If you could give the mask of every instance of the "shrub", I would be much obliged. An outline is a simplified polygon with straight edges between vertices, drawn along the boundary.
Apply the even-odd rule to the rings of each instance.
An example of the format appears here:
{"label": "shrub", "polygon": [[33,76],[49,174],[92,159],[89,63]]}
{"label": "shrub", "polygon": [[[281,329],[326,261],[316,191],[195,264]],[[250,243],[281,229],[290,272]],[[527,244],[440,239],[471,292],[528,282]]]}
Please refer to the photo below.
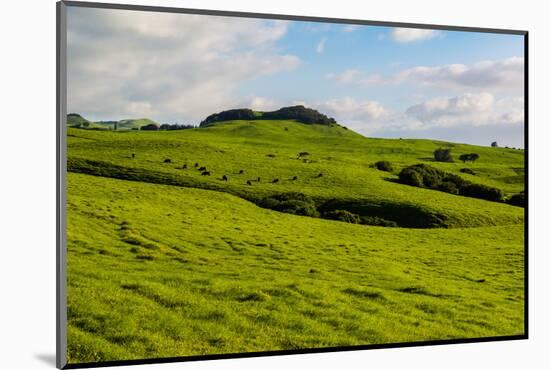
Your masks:
{"label": "shrub", "polygon": [[439,184],[437,189],[447,193],[455,194],[455,195],[459,194],[459,190],[456,184],[450,181],[444,181]]}
{"label": "shrub", "polygon": [[421,187],[425,187],[430,188],[435,187],[441,182],[443,177],[446,176],[444,172],[433,167],[423,164],[417,164],[404,168],[399,174],[399,178],[402,183],[414,186]]}
{"label": "shrub", "polygon": [[157,124],[151,123],[143,126],[141,126],[140,130],[159,130],[159,126]]}
{"label": "shrub", "polygon": [[333,210],[335,211],[330,211],[323,214],[323,218],[324,218],[341,221],[356,224],[361,223],[361,218],[360,216],[345,210]]}
{"label": "shrub", "polygon": [[418,164],[404,168],[399,174],[399,181],[404,184],[438,190],[453,194],[457,194],[465,196],[500,202],[503,200],[503,192],[499,189],[484,185],[472,183],[455,174],[448,173],[424,164]]}
{"label": "shrub", "polygon": [[475,153],[470,153],[468,154],[463,154],[459,156],[459,159],[465,163],[468,161],[469,161],[473,162],[479,158],[479,155]]}
{"label": "shrub", "polygon": [[390,162],[388,161],[379,161],[374,164],[375,168],[376,168],[381,171],[392,172],[393,170],[393,168]]}
{"label": "shrub", "polygon": [[482,184],[467,183],[460,188],[459,194],[465,196],[471,197],[493,201],[499,202],[503,200],[503,192],[499,189],[490,187]]}
{"label": "shrub", "polygon": [[453,159],[451,153],[451,149],[449,148],[445,149],[443,148],[439,148],[434,151],[434,158],[436,161],[443,162],[453,162]]}
{"label": "shrub", "polygon": [[365,217],[361,217],[361,223],[365,225],[377,226],[392,227],[398,227],[398,225],[396,222],[384,219],[379,217],[373,216],[363,216]]}
{"label": "shrub", "polygon": [[260,200],[258,205],[264,208],[267,208],[282,212],[299,215],[314,217],[319,217],[319,213],[316,207],[315,201],[311,198],[301,193],[285,193],[268,197]]}
{"label": "shrub", "polygon": [[460,172],[472,175],[476,175],[475,171],[471,170],[473,169],[465,168],[460,169]]}
{"label": "shrub", "polygon": [[525,194],[523,190],[522,192],[513,195],[505,201],[508,203],[508,204],[521,207],[525,207]]}

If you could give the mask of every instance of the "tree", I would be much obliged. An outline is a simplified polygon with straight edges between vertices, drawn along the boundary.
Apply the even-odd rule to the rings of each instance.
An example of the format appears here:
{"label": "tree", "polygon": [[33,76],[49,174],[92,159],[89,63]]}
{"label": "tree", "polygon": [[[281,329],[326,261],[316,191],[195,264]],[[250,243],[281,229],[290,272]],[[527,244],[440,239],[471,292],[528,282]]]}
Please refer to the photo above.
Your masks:
{"label": "tree", "polygon": [[498,147],[498,143],[495,141],[491,143],[491,147]]}
{"label": "tree", "polygon": [[451,153],[451,149],[449,148],[439,148],[434,151],[434,158],[436,161],[443,162],[453,162],[453,159]]}
{"label": "tree", "polygon": [[469,154],[463,154],[459,156],[459,159],[465,163],[465,162],[469,161],[473,162],[479,158],[479,155],[476,153],[471,153]]}

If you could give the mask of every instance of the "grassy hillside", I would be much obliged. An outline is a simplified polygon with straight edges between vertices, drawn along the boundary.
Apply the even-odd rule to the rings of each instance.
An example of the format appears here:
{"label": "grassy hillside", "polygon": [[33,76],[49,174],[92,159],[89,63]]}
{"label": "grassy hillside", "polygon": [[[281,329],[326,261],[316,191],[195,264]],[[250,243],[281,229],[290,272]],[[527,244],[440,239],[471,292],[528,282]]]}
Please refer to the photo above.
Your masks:
{"label": "grassy hillside", "polygon": [[320,347],[518,334],[523,333],[523,225],[462,229],[410,229],[371,227],[290,215],[266,210],[226,193],[118,180],[79,174],[68,174],[68,354],[70,363],[111,360]]}
{"label": "grassy hillside", "polygon": [[[95,131],[68,128],[68,351],[69,363],[336,346],[523,334],[524,208],[404,185],[396,182],[400,168],[423,162],[474,182],[497,187],[509,195],[524,190],[523,151],[423,140],[400,140],[366,138],[340,126],[264,120],[216,123],[204,128],[175,131]],[[258,207],[254,202],[277,193],[300,192],[320,202],[331,202],[356,212],[383,217],[406,227],[375,227],[287,214]],[[453,155],[476,152],[481,156],[474,164],[432,162],[434,149],[451,146]],[[376,170],[370,165],[379,160],[389,160],[395,168],[393,173]],[[434,217],[441,221],[438,228],[424,228],[423,220]],[[459,172],[466,167],[475,170],[476,176]],[[211,176],[202,176],[201,166],[205,166]]]}
{"label": "grassy hillside", "polygon": [[[288,121],[239,121],[219,124],[206,128],[172,132],[144,132],[110,133],[69,130],[70,169],[77,172],[92,173],[103,173],[109,176],[135,179],[156,177],[162,179],[156,183],[180,183],[184,185],[226,191],[250,199],[283,192],[299,192],[324,200],[337,199],[345,204],[352,203],[370,213],[383,213],[390,209],[405,209],[398,217],[405,219],[421,215],[434,215],[448,227],[515,224],[523,221],[523,209],[507,205],[453,195],[431,190],[415,188],[396,183],[397,175],[380,171],[369,166],[377,160],[390,160],[398,171],[401,167],[423,162],[462,176],[470,181],[500,188],[509,195],[523,190],[523,152],[511,149],[480,147],[423,140],[399,140],[367,138],[337,126],[306,125]],[[452,146],[456,157],[462,153],[478,152],[480,159],[474,164],[432,162],[433,150],[443,145]],[[203,176],[194,167],[195,162],[207,168],[212,176]],[[473,168],[478,174],[474,176],[460,173],[460,168]],[[132,177],[118,176],[127,168],[136,175]],[[124,169],[106,170],[110,165],[122,166]],[[309,152],[308,156],[298,158],[299,152]],[[224,174],[230,181],[221,181]],[[163,163],[169,158],[172,163]],[[280,180],[275,184],[271,183],[275,179]]]}
{"label": "grassy hillside", "polygon": [[150,119],[145,118],[135,119],[126,119],[118,121],[102,121],[94,122],[87,119],[76,113],[72,113],[67,116],[67,126],[74,128],[80,128],[96,130],[113,130],[116,124],[118,130],[126,130],[139,129],[143,126],[150,124],[158,124],[154,121]]}

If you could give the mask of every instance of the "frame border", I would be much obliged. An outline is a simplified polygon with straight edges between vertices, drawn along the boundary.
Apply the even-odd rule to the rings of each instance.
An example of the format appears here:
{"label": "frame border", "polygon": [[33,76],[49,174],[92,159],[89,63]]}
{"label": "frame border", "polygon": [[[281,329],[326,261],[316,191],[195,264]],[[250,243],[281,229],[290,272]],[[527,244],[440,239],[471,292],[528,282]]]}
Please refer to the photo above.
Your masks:
{"label": "frame border", "polygon": [[56,30],[56,106],[57,123],[56,162],[56,173],[57,177],[56,190],[56,241],[57,245],[56,252],[56,368],[64,368],[67,363],[67,341],[66,337],[67,327],[67,301],[66,278],[67,259],[66,228],[66,149],[67,81],[66,77],[67,69],[67,13],[66,4],[58,1],[56,8],[57,25]]}
{"label": "frame border", "polygon": [[[524,340],[529,338],[529,307],[528,303],[529,283],[528,263],[529,173],[528,169],[529,85],[529,66],[528,31],[522,30],[429,24],[396,22],[275,14],[154,6],[61,0],[56,3],[57,21],[57,61],[56,65],[57,85],[56,109],[57,117],[56,170],[57,176],[56,195],[57,201],[56,228],[56,247],[56,368],[61,369],[70,369],[89,368],[196,361],[320,353],[396,348],[491,342],[515,340]],[[67,322],[66,255],[67,251],[66,236],[66,160],[67,73],[67,7],[74,7],[168,13],[187,14],[263,19],[287,20],[313,22],[411,28],[437,30],[518,35],[524,36],[524,142],[525,194],[526,200],[524,213],[524,334],[517,335],[391,343],[350,346],[250,352],[141,359],[105,361],[86,363],[67,363]]]}

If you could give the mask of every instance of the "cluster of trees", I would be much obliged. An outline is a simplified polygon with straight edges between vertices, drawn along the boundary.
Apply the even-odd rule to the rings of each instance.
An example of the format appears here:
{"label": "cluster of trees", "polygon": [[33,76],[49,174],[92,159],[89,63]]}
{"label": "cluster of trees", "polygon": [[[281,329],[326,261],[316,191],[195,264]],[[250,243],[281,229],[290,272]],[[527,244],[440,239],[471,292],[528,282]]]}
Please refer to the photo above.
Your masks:
{"label": "cluster of trees", "polygon": [[316,124],[327,125],[336,124],[335,119],[327,116],[321,113],[316,110],[306,107],[302,105],[296,105],[298,106],[284,107],[276,111],[268,112],[264,112],[261,116],[262,119],[268,119],[295,120],[307,124]]}
{"label": "cluster of trees", "polygon": [[451,153],[451,149],[447,148],[439,148],[434,151],[434,158],[436,161],[443,162],[453,162],[453,158]]}
{"label": "cluster of trees", "polygon": [[232,120],[260,120],[264,119],[269,120],[295,120],[307,124],[318,124],[327,125],[336,124],[335,120],[313,109],[304,107],[303,105],[296,105],[298,106],[284,107],[276,111],[266,112],[256,112],[250,109],[235,109],[224,111],[210,115],[200,123],[200,127],[208,126],[213,123]]}
{"label": "cluster of trees", "polygon": [[258,204],[261,207],[275,210],[280,212],[313,217],[321,217],[315,202],[312,198],[300,193],[285,193],[271,196],[260,200]]}
{"label": "cluster of trees", "polygon": [[192,125],[168,124],[163,124],[159,125],[154,123],[151,123],[140,127],[140,130],[149,131],[168,130],[179,130],[192,129],[196,127]]}
{"label": "cluster of trees", "polygon": [[468,161],[473,162],[475,162],[479,157],[480,156],[476,153],[471,153],[469,154],[463,154],[459,156],[459,159],[465,163]]}
{"label": "cluster of trees", "polygon": [[267,197],[260,200],[256,203],[261,207],[275,210],[281,212],[305,216],[328,219],[357,224],[381,226],[394,227],[398,226],[396,222],[387,220],[376,216],[364,216],[353,213],[349,211],[340,209],[334,210],[328,210],[323,212],[319,212],[318,205],[314,199],[302,193],[284,193]]}
{"label": "cluster of trees", "polygon": [[[443,162],[454,162],[453,157],[451,153],[451,149],[449,148],[439,148],[434,151],[434,158],[436,161]],[[471,153],[467,154],[463,154],[459,156],[459,160],[463,161],[465,164],[467,161],[474,162],[480,157],[479,154],[475,153]]]}
{"label": "cluster of trees", "polygon": [[457,175],[448,173],[424,164],[417,164],[404,168],[399,174],[399,180],[401,183],[418,187],[427,188],[442,191],[453,194],[483,199],[491,201],[502,202],[504,198],[502,191],[499,189],[480,184],[471,183]]}

